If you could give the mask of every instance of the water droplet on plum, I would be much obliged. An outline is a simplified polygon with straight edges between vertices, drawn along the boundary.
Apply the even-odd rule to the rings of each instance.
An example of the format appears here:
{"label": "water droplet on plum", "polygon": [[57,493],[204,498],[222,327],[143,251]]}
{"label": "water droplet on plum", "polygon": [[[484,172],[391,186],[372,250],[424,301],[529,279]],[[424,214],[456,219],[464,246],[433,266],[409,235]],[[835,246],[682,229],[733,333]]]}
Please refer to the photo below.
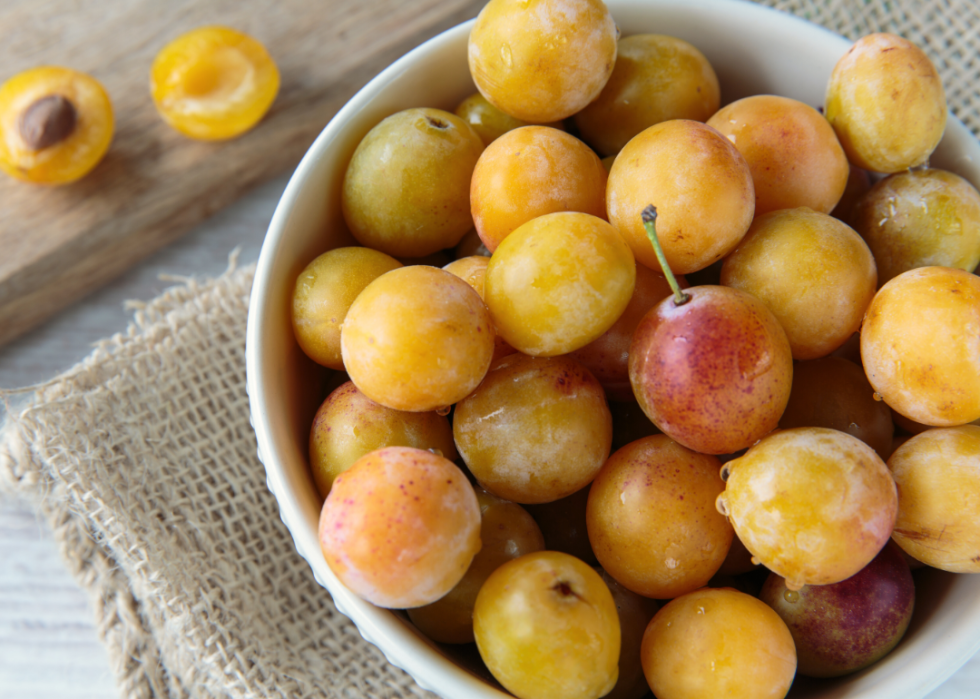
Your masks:
{"label": "water droplet on plum", "polygon": [[513,63],[512,52],[509,44],[505,43],[501,45],[500,54],[503,62],[507,68],[511,68]]}

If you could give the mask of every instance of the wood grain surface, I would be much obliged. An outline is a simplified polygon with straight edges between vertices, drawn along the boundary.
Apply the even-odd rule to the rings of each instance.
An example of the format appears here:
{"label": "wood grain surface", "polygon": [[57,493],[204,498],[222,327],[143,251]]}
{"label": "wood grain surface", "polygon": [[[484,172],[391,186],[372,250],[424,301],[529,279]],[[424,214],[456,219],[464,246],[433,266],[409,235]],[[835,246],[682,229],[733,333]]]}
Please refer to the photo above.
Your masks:
{"label": "wood grain surface", "polygon": [[[0,183],[0,344],[8,341],[119,274],[264,181],[293,167],[328,120],[359,88],[393,60],[434,34],[476,15],[485,0],[107,0],[84,2],[73,0],[4,0],[0,5],[0,82],[33,65],[64,65],[90,73],[107,87],[116,115],[116,134],[105,160],[83,180],[60,188],[39,187],[2,177]],[[217,144],[189,140],[166,126],[156,114],[149,92],[149,68],[157,51],[185,30],[218,23],[246,32],[264,43],[281,69],[281,90],[270,113],[254,130],[237,139]]]}

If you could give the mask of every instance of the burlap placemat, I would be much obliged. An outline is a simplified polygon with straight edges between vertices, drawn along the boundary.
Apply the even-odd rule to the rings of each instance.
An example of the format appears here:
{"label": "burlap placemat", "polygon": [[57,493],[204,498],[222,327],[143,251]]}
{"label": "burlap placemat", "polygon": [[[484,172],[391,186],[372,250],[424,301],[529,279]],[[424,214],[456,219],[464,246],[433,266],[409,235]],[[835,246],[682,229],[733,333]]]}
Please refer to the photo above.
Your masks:
{"label": "burlap placemat", "polygon": [[404,697],[425,695],[405,674],[391,666],[334,607],[328,594],[316,584],[307,564],[296,555],[258,461],[245,390],[244,345],[248,299],[254,267],[250,266],[204,282],[189,280],[139,308],[127,332],[102,342],[84,362],[38,390],[26,406],[16,406],[16,396],[7,396],[12,415],[0,447],[0,469],[11,488],[33,499],[48,520],[70,571],[90,595],[98,625],[123,697]]}
{"label": "burlap placemat", "polygon": [[[149,303],[139,304],[128,331],[102,342],[84,362],[27,396],[5,395],[9,416],[0,441],[0,486],[32,500],[51,526],[68,568],[90,595],[100,635],[106,645],[122,697],[342,697],[354,699],[432,696],[384,659],[337,610],[294,549],[258,460],[245,389],[244,344],[248,298],[254,267],[232,269],[215,280],[187,280]],[[980,10],[974,1],[927,0],[773,1],[763,3],[805,17],[851,38],[879,29],[902,34],[927,49],[943,76],[951,108],[975,134],[980,131]]]}

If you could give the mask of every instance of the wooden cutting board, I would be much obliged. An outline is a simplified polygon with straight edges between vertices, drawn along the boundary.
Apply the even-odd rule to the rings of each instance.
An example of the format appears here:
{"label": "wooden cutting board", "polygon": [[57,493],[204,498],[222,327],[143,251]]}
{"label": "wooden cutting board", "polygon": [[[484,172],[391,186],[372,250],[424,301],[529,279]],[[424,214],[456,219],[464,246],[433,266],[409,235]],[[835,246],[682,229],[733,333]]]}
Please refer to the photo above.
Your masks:
{"label": "wooden cutting board", "polygon": [[[392,61],[426,39],[477,14],[486,0],[88,0],[4,0],[0,5],[0,82],[37,64],[63,65],[90,73],[106,86],[116,114],[116,134],[105,160],[85,178],[65,187],[51,188],[27,184],[0,175],[0,344],[8,341],[113,278],[265,180],[292,169],[329,119],[359,88]],[[264,43],[281,71],[281,90],[270,113],[254,130],[238,139],[218,144],[191,141],[166,126],[156,114],[149,92],[149,69],[157,50],[186,30],[216,23],[242,30]]]}

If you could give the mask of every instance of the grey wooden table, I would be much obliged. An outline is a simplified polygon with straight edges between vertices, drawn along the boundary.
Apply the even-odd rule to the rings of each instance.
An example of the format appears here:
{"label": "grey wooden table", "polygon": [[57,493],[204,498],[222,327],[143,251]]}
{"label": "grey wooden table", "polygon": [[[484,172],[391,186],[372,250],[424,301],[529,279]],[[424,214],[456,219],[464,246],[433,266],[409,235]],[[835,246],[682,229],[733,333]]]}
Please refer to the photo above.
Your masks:
{"label": "grey wooden table", "polygon": [[[26,503],[0,496],[0,698],[9,699],[114,699],[119,697],[85,597],[66,572],[50,535]],[[280,178],[255,190],[172,246],[166,248],[113,283],[85,299],[13,344],[0,348],[0,388],[8,389],[45,381],[87,356],[93,343],[125,329],[131,314],[122,307],[128,299],[150,300],[174,282],[159,279],[160,275],[219,275],[227,266],[230,251],[239,246],[242,265],[256,260],[267,225],[287,178]],[[980,694],[980,656],[976,657],[930,695],[929,699],[976,699]]]}

